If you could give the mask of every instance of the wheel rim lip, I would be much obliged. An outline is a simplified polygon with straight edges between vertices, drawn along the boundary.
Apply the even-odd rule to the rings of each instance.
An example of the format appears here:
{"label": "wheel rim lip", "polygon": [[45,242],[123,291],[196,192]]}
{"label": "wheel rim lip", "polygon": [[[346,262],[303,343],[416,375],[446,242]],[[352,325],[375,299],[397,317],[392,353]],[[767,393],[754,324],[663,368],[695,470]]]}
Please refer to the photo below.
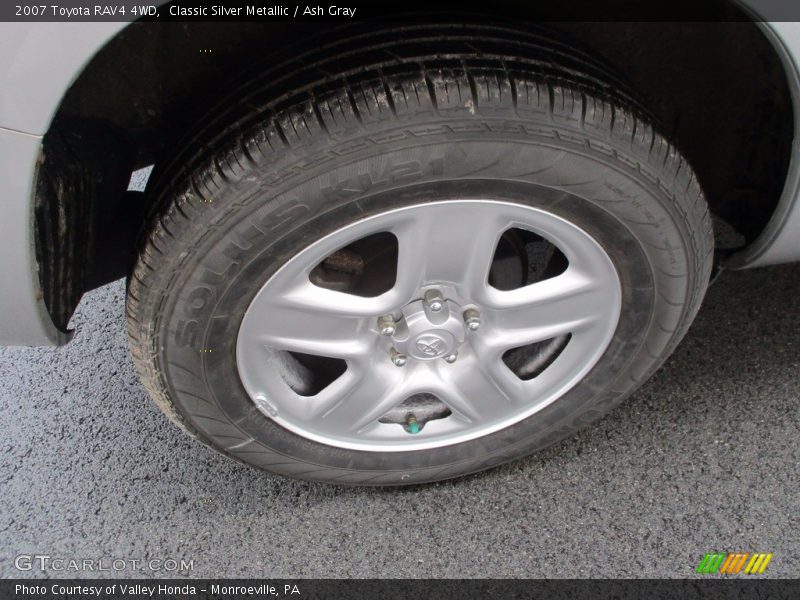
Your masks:
{"label": "wheel rim lip", "polygon": [[[564,218],[547,210],[519,203],[490,199],[452,199],[408,205],[379,213],[346,225],[324,236],[297,253],[283,265],[263,284],[250,303],[240,324],[236,346],[237,371],[245,390],[260,412],[284,428],[304,438],[329,446],[351,450],[378,452],[400,452],[426,450],[457,444],[486,436],[511,426],[542,410],[559,399],[581,381],[600,359],[613,338],[621,314],[622,296],[620,279],[613,262],[608,254],[588,232]],[[604,262],[611,292],[608,301],[608,315],[602,340],[561,385],[555,386],[543,397],[538,398],[523,409],[484,426],[479,425],[462,431],[437,433],[430,439],[409,435],[401,440],[368,440],[319,432],[296,419],[287,418],[280,408],[285,399],[276,394],[265,393],[265,389],[273,386],[263,384],[263,375],[256,374],[247,358],[253,344],[247,333],[248,319],[258,312],[257,301],[262,295],[275,293],[271,285],[288,272],[307,274],[326,256],[354,241],[375,233],[387,231],[386,222],[407,220],[410,214],[433,207],[445,207],[449,210],[458,210],[458,204],[494,205],[528,217],[510,221],[508,228],[519,227],[538,233],[568,255],[569,248],[555,242],[546,225],[556,223],[568,227],[596,252],[596,257]],[[433,365],[425,363],[415,367],[418,374],[430,374]],[[346,360],[347,367],[346,373],[327,387],[331,387],[347,375],[354,366]],[[439,421],[431,421],[427,424],[436,428]],[[277,371],[268,377],[281,379]],[[494,293],[499,291],[489,286],[485,285]],[[450,283],[442,283],[439,287],[447,287]],[[394,290],[377,297],[382,298]],[[386,368],[382,363],[377,367]]]}

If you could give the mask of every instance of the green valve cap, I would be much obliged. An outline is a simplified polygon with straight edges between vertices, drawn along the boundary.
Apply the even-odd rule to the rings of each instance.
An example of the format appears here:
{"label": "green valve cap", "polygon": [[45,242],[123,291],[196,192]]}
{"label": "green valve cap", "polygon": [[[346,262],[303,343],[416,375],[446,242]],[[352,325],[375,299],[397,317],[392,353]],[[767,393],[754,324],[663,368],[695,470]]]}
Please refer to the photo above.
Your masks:
{"label": "green valve cap", "polygon": [[408,430],[411,434],[415,434],[419,433],[421,428],[414,415],[410,414],[407,418],[407,424]]}

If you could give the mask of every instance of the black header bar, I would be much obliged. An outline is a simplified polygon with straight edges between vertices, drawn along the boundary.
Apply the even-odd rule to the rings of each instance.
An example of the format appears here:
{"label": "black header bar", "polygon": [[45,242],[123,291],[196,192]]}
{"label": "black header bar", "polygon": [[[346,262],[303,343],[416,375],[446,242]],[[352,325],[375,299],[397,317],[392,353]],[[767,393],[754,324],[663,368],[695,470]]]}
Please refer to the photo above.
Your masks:
{"label": "black header bar", "polygon": [[400,1],[354,0],[307,2],[275,2],[252,0],[176,0],[169,2],[150,0],[8,0],[0,3],[0,21],[22,22],[163,21],[243,21],[258,22],[281,21],[320,21],[337,23],[374,20],[410,21],[440,20],[449,13],[466,11],[528,21],[572,22],[579,21],[689,21],[693,22],[758,20],[765,21],[800,21],[800,2],[795,0],[495,0],[478,2],[474,0],[404,0]]}

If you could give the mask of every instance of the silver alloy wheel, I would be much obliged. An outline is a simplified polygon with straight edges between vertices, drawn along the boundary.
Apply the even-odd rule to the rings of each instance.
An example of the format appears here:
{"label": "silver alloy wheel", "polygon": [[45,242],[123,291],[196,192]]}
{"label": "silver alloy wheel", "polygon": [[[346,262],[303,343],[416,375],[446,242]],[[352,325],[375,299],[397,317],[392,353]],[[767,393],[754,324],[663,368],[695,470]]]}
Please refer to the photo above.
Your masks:
{"label": "silver alloy wheel", "polygon": [[[246,311],[239,330],[236,353],[239,376],[247,392],[261,412],[295,434],[330,446],[367,451],[411,451],[445,446],[484,436],[519,422],[558,399],[584,377],[603,354],[613,336],[621,309],[621,285],[615,267],[603,248],[584,230],[552,213],[519,204],[490,200],[453,200],[414,205],[385,212],[345,226],[307,247],[282,266],[262,287]],[[310,280],[311,271],[327,257],[355,241],[383,231],[395,235],[399,247],[394,287],[375,297],[364,297],[315,286]],[[569,263],[561,275],[504,292],[488,284],[491,264],[501,235],[512,227],[533,232],[558,247]],[[340,359],[347,365],[343,373],[315,395],[300,395],[287,380],[286,352]],[[569,341],[552,363],[533,379],[523,380],[501,360],[507,350],[569,334]],[[450,416],[428,421],[418,433],[398,424],[379,421],[385,414],[416,394],[430,394],[446,405]]]}

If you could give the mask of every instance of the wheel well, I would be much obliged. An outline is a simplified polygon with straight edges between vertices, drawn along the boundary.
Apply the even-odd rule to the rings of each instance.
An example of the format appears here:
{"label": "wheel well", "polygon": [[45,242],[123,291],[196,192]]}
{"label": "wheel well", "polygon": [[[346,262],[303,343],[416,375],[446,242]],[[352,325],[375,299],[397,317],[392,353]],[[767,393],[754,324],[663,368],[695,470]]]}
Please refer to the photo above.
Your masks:
{"label": "wheel well", "polygon": [[[133,23],[109,42],[92,60],[65,95],[44,141],[44,163],[40,171],[36,208],[37,252],[45,299],[56,326],[64,330],[82,292],[128,274],[135,258],[136,241],[152,196],[126,190],[131,170],[165,160],[179,144],[182,137],[244,76],[269,64],[270,55],[290,44],[311,38],[329,25],[266,23],[168,23]],[[764,228],[778,201],[788,168],[793,134],[792,104],[785,73],[777,53],[757,25],[739,20],[702,23],[556,23],[551,25],[612,66],[642,94],[646,103],[695,169],[713,212],[751,241]]]}

